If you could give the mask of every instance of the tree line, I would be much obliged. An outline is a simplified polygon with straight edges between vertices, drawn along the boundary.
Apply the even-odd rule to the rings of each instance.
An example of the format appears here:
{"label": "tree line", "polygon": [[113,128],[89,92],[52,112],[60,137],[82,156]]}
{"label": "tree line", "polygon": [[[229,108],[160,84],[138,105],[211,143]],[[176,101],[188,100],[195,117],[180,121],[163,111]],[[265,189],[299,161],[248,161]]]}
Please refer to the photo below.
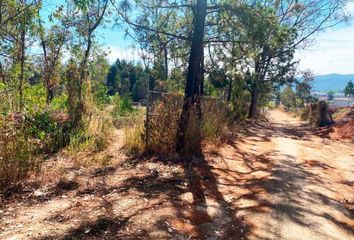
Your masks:
{"label": "tree line", "polygon": [[[297,61],[294,55],[297,50],[307,48],[313,40],[316,33],[349,20],[345,8],[347,0],[297,0],[268,0],[264,1],[246,0],[218,0],[214,1],[200,0],[187,1],[175,0],[67,0],[48,14],[42,14],[46,4],[39,0],[0,0],[0,93],[7,102],[2,107],[2,112],[25,111],[32,99],[29,85],[36,83],[45,87],[45,105],[49,106],[63,97],[67,103],[71,128],[76,129],[82,127],[85,114],[92,100],[99,104],[104,104],[107,99],[104,94],[130,94],[135,102],[145,98],[146,89],[170,92],[181,92],[185,95],[177,130],[177,150],[182,152],[185,145],[185,137],[191,115],[199,113],[191,109],[201,109],[200,98],[204,95],[222,96],[228,104],[234,107],[246,102],[248,118],[255,118],[261,105],[271,98],[276,97],[277,90],[284,85],[297,83]],[[137,44],[142,54],[142,60],[135,64],[120,59],[110,67],[98,38],[100,28],[112,26],[119,26]],[[299,92],[306,92],[306,83],[298,83]],[[143,64],[150,61],[149,67]],[[303,102],[306,98],[298,96]]]}

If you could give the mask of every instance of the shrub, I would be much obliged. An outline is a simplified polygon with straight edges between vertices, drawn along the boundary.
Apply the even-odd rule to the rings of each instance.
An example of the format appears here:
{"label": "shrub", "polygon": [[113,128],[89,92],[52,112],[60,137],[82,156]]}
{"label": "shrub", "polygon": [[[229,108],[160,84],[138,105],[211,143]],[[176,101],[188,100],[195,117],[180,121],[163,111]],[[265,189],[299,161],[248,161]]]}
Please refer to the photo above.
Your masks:
{"label": "shrub", "polygon": [[143,138],[144,130],[144,125],[142,124],[136,124],[136,125],[124,128],[125,137],[124,140],[124,148],[130,156],[131,155],[136,156],[144,152],[145,148],[145,143]]}
{"label": "shrub", "polygon": [[202,129],[203,139],[210,141],[214,141],[218,142],[222,141],[225,136],[226,136],[230,129],[231,121],[231,111],[229,107],[222,101],[218,99],[204,99],[202,102],[203,115],[202,122]]}
{"label": "shrub", "polygon": [[250,95],[249,91],[245,90],[246,86],[244,82],[239,82],[239,83],[233,85],[233,93],[231,99],[230,105],[230,109],[232,113],[234,119],[241,121],[245,120],[248,114],[249,106],[248,102],[249,103],[251,99],[251,95]]}
{"label": "shrub", "polygon": [[176,145],[177,123],[180,116],[182,103],[182,97],[179,95],[173,94],[163,96],[157,101],[153,104],[150,110],[149,129],[149,133],[148,140],[149,138],[148,147],[146,150],[157,153],[166,154],[172,153],[175,151]]}
{"label": "shrub", "polygon": [[77,129],[70,134],[70,138],[69,142],[70,142],[68,149],[71,154],[74,154],[85,150],[100,151],[104,150],[107,147],[109,138],[111,134],[111,128],[112,124],[108,119],[102,112],[98,111],[99,112],[92,112],[90,116],[87,120],[85,125],[81,128]]}
{"label": "shrub", "polygon": [[303,121],[307,121],[309,118],[310,110],[309,112],[309,107],[305,107],[301,109],[300,114],[300,119]]}
{"label": "shrub", "polygon": [[126,115],[130,113],[134,110],[133,107],[133,103],[131,98],[129,95],[125,95],[122,97],[118,96],[120,95],[115,95],[113,99],[114,106],[113,111],[113,116],[117,117],[118,116],[122,116]]}
{"label": "shrub", "polygon": [[43,153],[51,153],[59,151],[62,148],[66,146],[69,141],[69,123],[65,119],[61,122],[56,121],[53,116],[53,114],[47,111],[42,113],[36,112],[31,118],[27,118],[26,122],[27,128],[33,138],[40,140],[43,144],[42,145],[42,149]]}
{"label": "shrub", "polygon": [[34,85],[30,85],[25,87],[24,90],[23,100],[26,110],[30,113],[41,111],[45,108],[46,104],[46,90],[43,84],[38,84]]}
{"label": "shrub", "polygon": [[[186,145],[184,151],[187,153],[199,153],[201,149],[199,149],[200,144],[203,140],[207,141],[211,141],[215,143],[220,143],[225,140],[231,128],[231,112],[228,106],[220,100],[208,98],[210,99],[201,99],[202,117],[200,120],[196,107],[193,107],[188,124],[188,131],[186,132],[185,139]],[[152,105],[150,112],[148,135],[148,146],[144,149],[150,152],[166,155],[167,154],[173,154],[176,148],[177,128],[178,122],[181,112],[182,103],[183,101],[180,95],[169,94],[161,97]],[[144,129],[142,122],[137,129]],[[145,132],[141,137],[139,141],[143,141]],[[135,138],[139,138],[139,134],[134,134]]]}
{"label": "shrub", "polygon": [[136,125],[138,123],[143,123],[146,113],[146,108],[144,107],[135,107],[133,111],[131,113],[124,115],[114,115],[113,122],[114,126],[117,128],[122,128],[131,126],[132,127]]}
{"label": "shrub", "polygon": [[66,94],[62,94],[62,95],[55,97],[52,101],[50,105],[50,108],[53,110],[63,110],[67,109],[68,105],[68,96]]}
{"label": "shrub", "polygon": [[110,103],[110,98],[108,94],[108,87],[102,83],[95,83],[92,88],[93,94],[93,99],[97,106],[101,109],[102,109]]}
{"label": "shrub", "polygon": [[23,117],[18,117],[16,120],[12,119],[3,118],[0,119],[0,190],[2,190],[6,187],[11,187],[13,184],[26,177],[30,171],[36,171],[40,169],[42,161],[35,157],[37,153],[40,143],[34,139],[30,137],[24,123]]}
{"label": "shrub", "polygon": [[0,115],[2,116],[6,116],[9,111],[10,111],[11,107],[11,98],[7,91],[9,91],[8,86],[1,82],[0,83]]}

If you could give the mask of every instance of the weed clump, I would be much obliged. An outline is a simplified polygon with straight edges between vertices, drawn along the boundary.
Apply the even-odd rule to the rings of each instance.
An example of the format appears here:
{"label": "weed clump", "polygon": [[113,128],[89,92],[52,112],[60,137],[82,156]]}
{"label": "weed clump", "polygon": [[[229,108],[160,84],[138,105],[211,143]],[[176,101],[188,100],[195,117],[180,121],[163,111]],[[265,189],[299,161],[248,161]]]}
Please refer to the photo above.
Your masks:
{"label": "weed clump", "polygon": [[[183,100],[182,95],[172,94],[168,94],[155,101],[150,110],[149,119],[147,124],[140,120],[134,124],[125,129],[126,138],[125,139],[125,147],[128,153],[138,154],[137,153],[147,152],[164,155],[174,154],[176,149],[177,129],[178,122],[181,112]],[[185,136],[186,147],[183,152],[190,153],[196,153],[202,150],[197,148],[201,142],[213,142],[213,144],[218,144],[225,140],[232,129],[232,116],[229,106],[218,99],[210,98],[208,99],[201,99],[201,111],[195,106],[192,107],[191,114],[188,123],[188,131]],[[146,144],[147,137],[147,146]]]}
{"label": "weed clump", "polygon": [[25,120],[24,116],[13,116],[16,120],[3,117],[0,120],[0,191],[7,187],[11,187],[15,183],[26,177],[30,171],[37,171],[41,168],[42,161],[36,157],[41,144],[41,142],[31,137],[31,136],[26,129]]}

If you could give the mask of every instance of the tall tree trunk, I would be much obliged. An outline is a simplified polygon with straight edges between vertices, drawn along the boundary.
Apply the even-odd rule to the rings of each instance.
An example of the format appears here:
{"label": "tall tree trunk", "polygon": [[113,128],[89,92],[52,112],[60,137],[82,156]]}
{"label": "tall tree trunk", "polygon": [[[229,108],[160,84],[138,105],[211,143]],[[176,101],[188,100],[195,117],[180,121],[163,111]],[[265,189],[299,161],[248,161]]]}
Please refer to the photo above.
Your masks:
{"label": "tall tree trunk", "polygon": [[[87,88],[85,92],[83,92],[83,88],[84,84],[89,84],[88,81],[88,73],[87,64],[91,48],[92,43],[91,34],[93,33],[89,33],[88,38],[88,40],[84,56],[80,64],[80,73],[77,80],[75,79],[77,81],[76,85],[76,89],[74,88],[76,92],[77,101],[75,102],[76,106],[73,106],[73,112],[71,117],[72,119],[72,127],[74,128],[78,128],[82,127],[83,121],[83,115],[85,111],[85,102],[87,95],[89,91]],[[88,87],[87,85],[86,88]]]}
{"label": "tall tree trunk", "polygon": [[194,28],[191,46],[189,62],[186,83],[185,94],[184,101],[181,114],[178,125],[177,132],[176,151],[179,152],[183,151],[185,148],[185,139],[186,133],[188,129],[188,122],[190,118],[191,110],[192,106],[198,101],[200,90],[201,64],[203,53],[203,45],[204,31],[206,15],[207,4],[207,0],[197,0],[196,9],[194,19]]}
{"label": "tall tree trunk", "polygon": [[201,77],[200,82],[200,95],[203,96],[204,94],[204,84],[205,80],[204,75],[205,74],[204,67],[204,48],[203,46],[202,53],[201,67],[200,72],[201,72],[200,75],[201,73],[200,79]]}
{"label": "tall tree trunk", "polygon": [[48,80],[47,83],[47,99],[46,98],[47,105],[49,105],[53,99],[54,97],[54,90],[52,85],[49,85],[48,84],[50,84],[50,80]]}
{"label": "tall tree trunk", "polygon": [[253,83],[252,87],[251,98],[251,102],[250,104],[248,118],[255,118],[257,115],[257,108],[259,92],[258,88],[255,83],[254,85]]}

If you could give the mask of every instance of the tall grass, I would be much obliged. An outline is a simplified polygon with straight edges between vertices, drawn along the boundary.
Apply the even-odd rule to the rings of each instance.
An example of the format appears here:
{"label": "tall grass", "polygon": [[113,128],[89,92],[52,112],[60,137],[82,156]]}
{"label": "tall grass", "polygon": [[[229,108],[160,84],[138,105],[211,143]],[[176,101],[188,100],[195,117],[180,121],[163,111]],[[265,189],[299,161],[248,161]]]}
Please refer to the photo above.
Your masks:
{"label": "tall grass", "polygon": [[[127,152],[135,154],[145,152],[149,152],[158,154],[167,155],[175,153],[178,121],[181,113],[181,109],[183,100],[181,96],[172,94],[164,96],[155,102],[151,108],[150,116],[148,126],[148,146],[145,145],[146,130],[143,121],[138,121],[125,129],[125,145]],[[188,124],[188,130],[185,136],[186,148],[183,150],[187,153],[196,153],[200,151],[199,147],[201,142],[211,142],[214,144],[219,144],[226,140],[232,130],[233,126],[231,118],[231,112],[228,106],[220,100],[216,99],[203,99],[201,102],[202,114],[200,118],[196,108],[193,106]]]}
{"label": "tall grass", "polygon": [[42,162],[36,155],[41,144],[38,140],[32,138],[26,129],[26,125],[24,123],[24,119],[13,120],[2,117],[0,120],[0,192],[6,188],[26,177],[29,172],[33,171],[37,171],[40,169]]}

